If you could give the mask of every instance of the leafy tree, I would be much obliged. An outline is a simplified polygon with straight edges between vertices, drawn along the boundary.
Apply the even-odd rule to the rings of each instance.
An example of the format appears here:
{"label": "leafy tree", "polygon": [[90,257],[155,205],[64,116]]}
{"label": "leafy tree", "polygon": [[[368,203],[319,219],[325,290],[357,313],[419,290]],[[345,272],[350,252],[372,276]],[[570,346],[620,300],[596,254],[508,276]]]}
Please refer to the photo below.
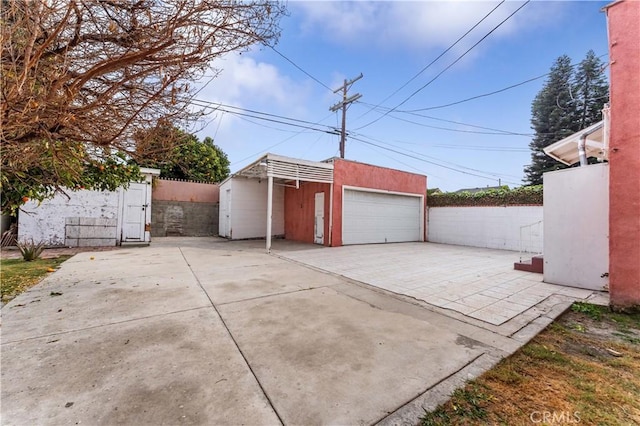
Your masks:
{"label": "leafy tree", "polygon": [[3,0],[0,15],[2,53],[0,62],[2,99],[0,103],[2,154],[0,177],[3,211],[16,211],[24,198],[44,199],[57,191],[82,187],[100,189],[126,184],[137,169],[126,165],[122,159],[146,154],[136,149],[133,136],[140,130],[152,127],[161,119],[179,122],[198,118],[202,112],[192,108],[193,83],[205,74],[220,71],[212,68],[212,61],[229,52],[246,50],[255,43],[274,43],[279,35],[278,20],[286,12],[283,4],[269,0],[125,0],[119,1]]}
{"label": "leafy tree", "polygon": [[185,132],[166,122],[161,122],[155,128],[145,132],[138,133],[136,138],[138,147],[146,152],[146,159],[139,163],[144,166],[159,168],[163,177],[211,182],[219,182],[228,177],[230,170],[227,156],[214,142],[212,138],[207,137],[201,142],[195,135]]}
{"label": "leafy tree", "polygon": [[542,184],[542,176],[544,172],[568,167],[546,155],[543,151],[545,147],[594,123],[601,120],[601,111],[608,99],[608,84],[604,75],[604,68],[602,63],[595,55],[593,51],[589,51],[584,60],[579,63],[575,72],[570,59],[567,55],[560,56],[551,68],[550,73],[543,87],[536,96],[531,107],[532,114],[531,123],[535,134],[530,144],[532,161],[530,165],[525,167],[526,183],[533,185]]}

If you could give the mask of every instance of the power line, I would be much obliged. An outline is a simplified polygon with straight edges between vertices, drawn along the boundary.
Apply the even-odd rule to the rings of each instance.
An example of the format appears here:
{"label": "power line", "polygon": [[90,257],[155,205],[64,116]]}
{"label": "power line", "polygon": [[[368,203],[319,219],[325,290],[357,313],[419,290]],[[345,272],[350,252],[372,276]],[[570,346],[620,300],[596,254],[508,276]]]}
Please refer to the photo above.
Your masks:
{"label": "power line", "polygon": [[380,106],[389,99],[396,94],[405,87],[418,77],[453,48],[454,47],[471,32],[477,27],[496,10],[507,0],[503,0],[489,12],[481,19],[477,22],[467,31],[445,50],[405,83],[384,99],[376,105],[372,107],[364,113],[355,119],[357,120],[366,115],[373,110]]}
{"label": "power line", "polygon": [[428,86],[454,65],[462,59],[472,50],[482,42],[490,35],[506,22],[531,1],[532,0],[528,0],[524,3],[492,29],[450,64],[446,67],[428,82],[415,91],[401,102],[378,118],[356,129],[359,130],[372,124],[378,121],[401,106]]}
{"label": "power line", "polygon": [[[445,119],[407,111],[398,110],[394,112],[399,112],[408,114],[433,120],[461,125],[496,132],[500,132],[498,134],[510,135],[519,136],[533,136],[533,134],[527,133],[521,133],[482,126],[467,123]],[[433,127],[439,129],[456,131],[460,131],[459,129],[443,128],[437,127]],[[389,109],[385,107],[375,106],[375,108],[384,109]],[[358,102],[365,105],[372,105],[362,102]],[[488,134],[494,134],[493,132]],[[394,117],[393,115],[390,117]]]}
{"label": "power line", "polygon": [[[430,164],[460,173],[473,176],[478,177],[489,180],[497,180],[487,176],[465,171],[451,167],[432,161],[409,154],[390,148],[367,141],[352,136],[351,139],[362,143],[380,148],[412,159]],[[512,184],[517,185],[517,183],[511,182],[506,182]]]}
{"label": "power line", "polygon": [[[304,129],[332,134],[338,134],[337,130],[333,127],[329,126],[323,126],[327,128],[318,128],[319,123],[314,123],[309,121],[291,118],[283,116],[246,109],[239,107],[229,106],[219,103],[195,99],[191,99],[191,103],[198,106],[224,112],[234,115],[258,119],[269,122],[277,123]],[[227,108],[234,108],[243,111],[252,112],[250,113],[243,112],[235,111]],[[291,123],[295,122],[304,124]]]}
{"label": "power line", "polygon": [[[471,101],[477,99],[493,95],[512,89],[548,76],[552,73],[547,71],[547,73],[534,77],[528,79],[519,83],[514,84],[507,87],[483,94],[478,95],[457,101],[441,105],[410,110],[397,110],[397,112],[412,113],[436,109],[439,109],[463,103]],[[599,59],[603,57],[608,56],[608,54],[605,54],[598,56]],[[576,63],[570,66],[574,68],[581,63]]]}
{"label": "power line", "polygon": [[[357,140],[363,143],[369,144],[416,160],[421,161],[461,173],[489,179],[486,175],[497,177],[508,177],[519,178],[519,177],[511,175],[492,172],[488,172],[464,166],[454,163],[446,161],[414,151],[398,147],[388,143],[363,135],[358,135],[392,147],[397,149],[388,148],[384,146],[373,143],[354,136],[350,136],[351,139]],[[438,160],[456,167],[450,167],[439,163]],[[407,152],[398,151],[398,149],[402,149]],[[516,185],[519,183],[507,182]],[[475,173],[482,173],[485,175],[479,175]],[[437,160],[435,161],[431,161],[426,159]],[[463,170],[470,170],[468,172]]]}
{"label": "power line", "polygon": [[335,90],[334,93],[342,91],[343,96],[342,101],[337,103],[330,107],[330,111],[337,112],[340,108],[342,111],[342,115],[341,136],[339,148],[340,150],[340,158],[344,158],[345,153],[346,135],[346,112],[348,106],[363,96],[359,93],[351,96],[347,96],[349,88],[357,81],[363,77],[362,73],[348,82],[345,78],[343,86]]}
{"label": "power line", "polygon": [[334,91],[328,86],[318,79],[306,71],[298,65],[292,60],[290,59],[279,51],[274,47],[273,46],[269,46],[273,51],[291,64],[296,68],[313,80],[328,90],[332,92]]}
{"label": "power line", "polygon": [[[288,141],[305,132],[305,130],[301,130],[290,136],[253,154],[246,157],[240,160],[234,162],[231,164],[236,164],[241,163],[247,160],[255,157],[260,154],[265,152]],[[329,115],[320,120],[317,124],[319,124],[323,121],[332,116],[334,114],[329,114]]]}

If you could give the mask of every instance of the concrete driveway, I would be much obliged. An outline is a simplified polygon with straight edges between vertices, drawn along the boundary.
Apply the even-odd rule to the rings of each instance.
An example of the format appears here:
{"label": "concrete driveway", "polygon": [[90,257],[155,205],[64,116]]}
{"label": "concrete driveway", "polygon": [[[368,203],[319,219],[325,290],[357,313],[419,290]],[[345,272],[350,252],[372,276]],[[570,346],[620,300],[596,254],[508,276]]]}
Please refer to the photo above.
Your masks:
{"label": "concrete driveway", "polygon": [[[206,239],[163,239],[151,247],[78,254],[40,284],[2,308],[2,423],[7,425],[50,424],[355,424],[414,424],[425,409],[433,409],[467,379],[476,376],[523,344],[570,304],[572,296],[553,294],[533,319],[516,330],[438,312],[433,306],[343,277],[263,253],[262,245],[254,242],[232,244]],[[300,253],[301,246],[279,244],[279,255]],[[321,253],[327,249],[302,250]],[[329,249],[340,258],[342,252]]]}

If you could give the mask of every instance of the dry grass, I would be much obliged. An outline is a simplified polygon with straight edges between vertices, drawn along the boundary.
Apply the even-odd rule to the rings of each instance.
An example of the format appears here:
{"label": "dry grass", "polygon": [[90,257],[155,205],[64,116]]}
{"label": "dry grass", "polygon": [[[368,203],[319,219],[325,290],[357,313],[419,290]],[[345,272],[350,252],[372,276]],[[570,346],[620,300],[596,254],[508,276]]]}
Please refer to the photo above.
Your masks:
{"label": "dry grass", "polygon": [[422,425],[519,424],[562,424],[627,425],[640,424],[640,314],[630,315],[614,314],[603,308],[582,304],[574,305],[574,311],[565,314],[519,351],[453,395],[450,401],[422,418]]}

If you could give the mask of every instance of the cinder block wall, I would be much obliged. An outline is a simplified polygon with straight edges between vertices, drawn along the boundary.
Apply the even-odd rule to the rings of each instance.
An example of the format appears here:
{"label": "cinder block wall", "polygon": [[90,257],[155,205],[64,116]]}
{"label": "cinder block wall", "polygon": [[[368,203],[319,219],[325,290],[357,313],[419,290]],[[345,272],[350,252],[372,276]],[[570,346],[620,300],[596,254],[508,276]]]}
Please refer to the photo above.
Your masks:
{"label": "cinder block wall", "polygon": [[211,236],[218,235],[219,209],[219,188],[217,184],[183,181],[158,179],[154,184],[152,196],[151,237],[178,236]]}
{"label": "cinder block wall", "polygon": [[152,207],[152,220],[151,233],[152,237],[177,236],[211,236],[218,235],[219,207],[219,203],[203,203],[184,201],[153,200]]}

